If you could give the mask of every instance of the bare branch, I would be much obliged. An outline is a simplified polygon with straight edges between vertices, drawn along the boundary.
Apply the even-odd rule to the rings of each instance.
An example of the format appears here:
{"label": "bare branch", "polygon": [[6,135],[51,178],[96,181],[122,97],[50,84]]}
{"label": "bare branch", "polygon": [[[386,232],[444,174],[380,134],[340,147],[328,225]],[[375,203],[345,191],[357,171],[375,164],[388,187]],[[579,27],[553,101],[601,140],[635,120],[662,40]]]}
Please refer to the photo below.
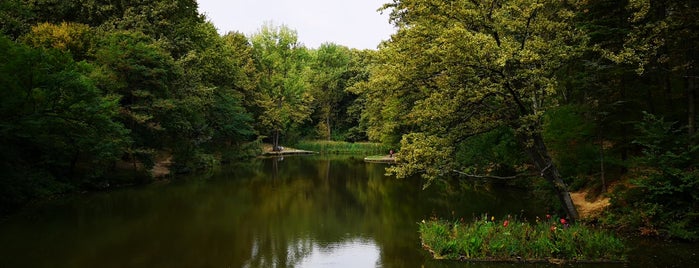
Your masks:
{"label": "bare branch", "polygon": [[547,165],[544,169],[540,170],[542,171],[540,172],[542,177],[544,176],[544,174],[548,168],[549,169],[552,165],[554,163],[550,162],[549,161],[548,167]]}
{"label": "bare branch", "polygon": [[521,42],[521,48],[519,49],[523,50],[525,48],[525,44],[527,39],[530,35],[530,28],[532,20],[534,19],[538,11],[538,8],[536,8],[528,18],[526,24],[525,32],[523,38]]}
{"label": "bare branch", "polygon": [[453,172],[469,177],[474,178],[496,179],[503,180],[507,180],[516,179],[519,177],[515,176],[510,176],[506,177],[487,175],[478,175],[468,174],[457,170],[453,170]]}

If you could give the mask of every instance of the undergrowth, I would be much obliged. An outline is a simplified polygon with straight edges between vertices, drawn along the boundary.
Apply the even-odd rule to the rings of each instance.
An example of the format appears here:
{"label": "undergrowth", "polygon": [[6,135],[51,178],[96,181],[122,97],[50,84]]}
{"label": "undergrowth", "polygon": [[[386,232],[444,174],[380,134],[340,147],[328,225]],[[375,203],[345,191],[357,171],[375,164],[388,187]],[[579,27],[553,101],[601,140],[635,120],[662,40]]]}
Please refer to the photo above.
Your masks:
{"label": "undergrowth", "polygon": [[379,143],[359,142],[353,143],[341,141],[299,141],[295,146],[296,148],[305,150],[314,151],[324,154],[388,154],[390,149],[389,147]]}
{"label": "undergrowth", "polygon": [[625,261],[625,247],[622,241],[609,232],[578,224],[569,225],[564,219],[559,221],[549,217],[532,223],[511,218],[499,220],[485,216],[470,223],[462,221],[450,221],[433,219],[419,223],[419,230],[423,244],[438,259],[510,261],[543,261],[553,259],[561,259],[571,261],[599,262],[616,261]]}

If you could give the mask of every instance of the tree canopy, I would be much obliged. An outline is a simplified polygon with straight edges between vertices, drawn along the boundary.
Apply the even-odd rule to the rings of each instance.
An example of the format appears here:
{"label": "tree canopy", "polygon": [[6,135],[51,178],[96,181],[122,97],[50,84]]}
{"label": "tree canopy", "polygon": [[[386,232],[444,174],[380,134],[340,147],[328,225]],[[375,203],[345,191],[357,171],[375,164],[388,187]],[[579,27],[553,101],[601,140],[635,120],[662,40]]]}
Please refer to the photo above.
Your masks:
{"label": "tree canopy", "polygon": [[541,174],[557,187],[560,199],[570,217],[577,218],[577,213],[541,136],[542,127],[541,118],[548,109],[556,104],[556,92],[559,86],[556,72],[578,53],[585,41],[583,33],[573,27],[575,14],[559,1],[506,1],[498,2],[452,1],[397,1],[387,5],[398,31],[383,49],[391,51],[392,56],[385,59],[392,70],[390,74],[381,74],[377,83],[385,81],[385,76],[397,76],[382,85],[386,91],[390,91],[391,102],[382,109],[395,109],[398,121],[405,125],[397,131],[405,131],[401,142],[402,158],[407,162],[391,170],[401,177],[424,171],[423,176],[431,178],[462,169],[452,156],[456,145],[465,139],[503,127],[512,129],[517,141]]}

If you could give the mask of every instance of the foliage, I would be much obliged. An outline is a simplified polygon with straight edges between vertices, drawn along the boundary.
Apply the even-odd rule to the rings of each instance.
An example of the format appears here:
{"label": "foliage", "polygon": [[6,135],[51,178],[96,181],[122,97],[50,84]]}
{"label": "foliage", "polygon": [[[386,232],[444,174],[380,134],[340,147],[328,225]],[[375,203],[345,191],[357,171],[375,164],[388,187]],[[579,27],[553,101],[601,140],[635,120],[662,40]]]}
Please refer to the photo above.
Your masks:
{"label": "foliage", "polygon": [[557,222],[555,218],[539,221],[532,223],[511,218],[500,220],[488,219],[487,215],[470,223],[459,221],[448,221],[433,219],[419,223],[419,230],[423,244],[432,251],[435,258],[442,258],[458,260],[524,261],[544,261],[552,258],[573,261],[596,261],[600,262],[625,260],[625,247],[622,241],[605,231],[591,228],[581,224],[565,225]]}
{"label": "foliage", "polygon": [[0,3],[0,29],[10,37],[2,36],[3,51],[7,54],[2,63],[2,112],[5,119],[2,123],[3,169],[9,177],[3,177],[2,190],[9,193],[3,198],[3,209],[14,208],[31,199],[78,189],[104,188],[113,185],[130,184],[148,181],[150,170],[160,153],[173,154],[173,167],[190,170],[215,166],[222,158],[235,159],[232,152],[242,152],[255,137],[246,97],[254,86],[252,49],[243,35],[219,36],[213,25],[197,12],[195,0],[162,1],[87,1],[17,0]]}
{"label": "foliage", "polygon": [[13,39],[20,36],[29,30],[30,25],[27,21],[30,16],[30,11],[28,7],[22,3],[22,0],[6,0],[1,2],[0,3],[0,34],[5,35],[11,39]]}
{"label": "foliage", "polygon": [[325,43],[321,45],[319,49],[313,51],[312,70],[312,77],[311,81],[315,104],[318,115],[318,135],[323,138],[330,140],[332,136],[332,129],[335,124],[330,119],[341,118],[338,111],[340,103],[346,95],[344,90],[346,86],[347,80],[346,74],[349,62],[349,49],[338,45]]}
{"label": "foliage", "polygon": [[690,136],[685,133],[684,129],[678,128],[676,123],[667,122],[662,118],[646,113],[643,121],[637,123],[636,127],[640,134],[635,141],[642,149],[642,155],[638,157],[638,170],[633,173],[635,179],[631,180],[631,188],[616,192],[612,201],[613,210],[607,215],[607,221],[621,226],[629,230],[644,230],[643,234],[651,234],[660,233],[668,236],[689,240],[699,240],[699,230],[696,226],[699,221],[699,184],[697,168],[699,161],[699,148],[696,144],[696,136]]}
{"label": "foliage", "polygon": [[384,100],[378,94],[370,81],[373,72],[380,66],[377,57],[382,54],[371,50],[352,50],[348,69],[352,76],[345,90],[348,94],[352,94],[356,95],[356,99],[347,108],[346,118],[352,126],[347,130],[346,139],[349,141],[377,141],[394,146],[398,145],[399,139],[392,140],[384,139],[381,138],[383,133],[371,132],[376,129],[376,125],[381,123],[374,115],[380,112],[376,108],[382,107],[378,105],[369,105],[367,104]]}
{"label": "foliage", "polygon": [[308,58],[308,52],[297,41],[297,32],[285,26],[276,27],[266,23],[251,39],[254,53],[254,58],[259,76],[257,92],[255,100],[260,113],[256,115],[259,122],[259,132],[271,134],[274,148],[278,148],[280,135],[293,129],[306,120],[311,111],[309,104],[313,99],[313,95],[309,94],[306,76],[307,71],[304,64]]}
{"label": "foliage", "polygon": [[555,157],[559,162],[561,167],[561,173],[569,175],[575,175],[596,170],[598,163],[598,148],[593,143],[596,131],[590,121],[585,119],[585,108],[568,105],[559,107],[551,110],[545,115],[544,128],[544,136]]}
{"label": "foliage", "polygon": [[[457,171],[476,175],[513,177],[542,176],[517,182],[561,200],[568,208],[565,183],[573,183],[574,188],[614,185],[612,213],[604,219],[607,225],[690,239],[697,238],[696,173],[697,54],[699,1],[646,0],[626,1],[593,0],[581,1],[528,0],[478,1],[394,0],[384,6],[398,31],[377,50],[357,50],[330,43],[309,50],[297,42],[297,32],[285,26],[265,25],[250,37],[234,32],[221,36],[199,11],[195,0],[98,0],[0,0],[1,91],[1,126],[3,207],[14,207],[35,197],[73,190],[142,181],[131,176],[122,176],[125,164],[143,176],[161,154],[171,154],[179,172],[204,169],[251,154],[260,142],[317,139],[379,142],[386,148],[400,149],[401,165],[390,170],[401,176],[420,174],[431,180]],[[320,150],[356,150],[355,145],[330,143],[337,149],[321,149],[328,144],[318,143]]]}
{"label": "foliage", "polygon": [[505,127],[512,131],[519,146],[529,158],[535,169],[553,185],[568,214],[575,219],[577,214],[563,182],[542,138],[542,116],[549,108],[557,106],[556,93],[560,89],[557,73],[571,58],[579,54],[587,39],[574,25],[575,11],[559,1],[506,1],[493,3],[465,1],[402,0],[384,6],[391,11],[391,18],[399,30],[383,48],[385,55],[381,67],[375,74],[375,89],[386,99],[381,103],[370,103],[383,105],[382,115],[378,120],[394,128],[381,130],[405,136],[401,143],[401,164],[390,170],[400,177],[420,173],[429,180],[456,170],[468,169],[469,163],[462,167],[453,161],[451,153],[458,144],[481,134]]}
{"label": "foliage", "polygon": [[86,25],[77,23],[63,22],[59,25],[47,23],[42,23],[32,27],[30,33],[24,36],[24,42],[33,47],[55,48],[62,51],[66,51],[72,54],[74,59],[79,60],[85,59],[88,50],[92,44],[91,29]]}
{"label": "foliage", "polygon": [[503,127],[466,140],[459,144],[454,156],[460,165],[467,166],[468,171],[472,174],[489,174],[506,177],[516,175],[526,170],[526,165],[527,161],[526,156],[522,152],[511,129]]}
{"label": "foliage", "polygon": [[434,136],[429,136],[423,133],[412,133],[403,136],[401,143],[401,154],[396,157],[396,161],[402,163],[410,163],[407,165],[397,166],[393,166],[387,169],[390,172],[395,174],[399,178],[405,178],[412,174],[419,173],[428,180],[428,185],[434,179],[445,176],[453,171],[449,166],[453,156],[453,148],[449,146],[448,140],[439,138]]}
{"label": "foliage", "polygon": [[129,154],[133,161],[152,162],[154,150],[164,147],[159,137],[163,134],[163,124],[175,108],[172,98],[171,88],[174,81],[181,71],[177,67],[175,62],[166,50],[156,41],[140,32],[119,31],[105,34],[97,43],[97,48],[94,53],[94,61],[101,66],[93,76],[97,84],[107,92],[120,96],[120,108],[119,118],[121,122],[131,130],[134,142],[133,147],[129,149]]}
{"label": "foliage", "polygon": [[208,33],[208,46],[199,51],[191,51],[177,61],[177,65],[181,67],[183,71],[182,78],[178,80],[173,95],[174,109],[168,115],[163,125],[176,147],[173,151],[176,162],[176,168],[180,170],[197,170],[208,169],[217,165],[219,160],[212,155],[222,154],[228,151],[241,151],[243,144],[255,134],[251,126],[252,118],[242,105],[243,94],[247,89],[248,78],[243,67],[244,61],[252,58],[237,57],[236,47],[229,46],[226,39],[217,38],[217,33],[213,25],[207,23],[202,25],[200,31]]}
{"label": "foliage", "polygon": [[318,152],[322,154],[374,154],[378,153],[385,154],[389,152],[390,148],[380,143],[358,142],[353,143],[340,141],[313,141],[303,140],[296,143],[295,147],[300,149]]}
{"label": "foliage", "polygon": [[[127,129],[116,120],[119,99],[116,95],[103,94],[89,78],[93,67],[85,62],[77,63],[67,54],[52,49],[32,48],[16,43],[2,36],[0,40],[0,49],[8,54],[0,66],[0,81],[2,85],[0,115],[4,119],[0,125],[0,145],[3,149],[1,154],[3,175],[2,188],[4,199],[2,210],[34,198],[62,192],[71,187],[81,186],[103,176],[113,161],[119,159],[124,148],[130,144]],[[88,165],[77,165],[84,162]]]}

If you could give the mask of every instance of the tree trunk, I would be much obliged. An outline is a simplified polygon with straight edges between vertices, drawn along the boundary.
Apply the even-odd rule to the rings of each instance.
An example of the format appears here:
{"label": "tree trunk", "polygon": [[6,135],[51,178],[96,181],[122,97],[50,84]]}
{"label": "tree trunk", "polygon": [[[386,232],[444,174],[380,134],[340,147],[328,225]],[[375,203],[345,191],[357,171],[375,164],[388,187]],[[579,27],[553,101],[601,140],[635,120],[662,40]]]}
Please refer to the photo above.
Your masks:
{"label": "tree trunk", "polygon": [[687,78],[687,88],[688,110],[688,135],[693,136],[696,131],[696,115],[695,98],[696,98],[695,80],[694,82],[695,77],[690,74]]}
{"label": "tree trunk", "polygon": [[[621,174],[626,174],[628,171],[628,155],[630,142],[629,141],[629,136],[628,132],[629,126],[616,120],[616,122],[620,122],[617,125],[620,126],[621,141],[620,152],[620,157],[622,161],[621,170]],[[621,92],[620,93],[620,101],[626,102],[628,100],[626,95],[627,91],[626,84],[627,79],[624,75],[620,81],[619,87]],[[628,115],[628,105],[624,104],[619,112],[623,115]]]}
{"label": "tree trunk", "polygon": [[550,157],[548,153],[546,145],[544,144],[543,137],[539,134],[533,134],[532,136],[520,137],[520,141],[524,146],[527,153],[540,172],[541,176],[553,184],[558,198],[563,206],[568,218],[572,222],[576,221],[579,217],[577,210],[567,189],[565,182],[563,181],[557,168]]}
{"label": "tree trunk", "polygon": [[77,163],[79,159],[80,153],[79,151],[76,151],[73,155],[70,166],[69,171],[69,176],[74,177],[76,173]]}
{"label": "tree trunk", "polygon": [[326,117],[327,134],[327,140],[330,141],[332,140],[331,131],[330,119],[330,115],[328,114]]}
{"label": "tree trunk", "polygon": [[273,143],[273,151],[281,151],[279,145],[279,138],[280,132],[279,130],[275,130],[274,132]]}
{"label": "tree trunk", "polygon": [[603,137],[600,130],[599,140],[600,146],[599,150],[600,156],[600,175],[602,186],[602,193],[606,193],[605,169],[604,160],[604,142]]}

